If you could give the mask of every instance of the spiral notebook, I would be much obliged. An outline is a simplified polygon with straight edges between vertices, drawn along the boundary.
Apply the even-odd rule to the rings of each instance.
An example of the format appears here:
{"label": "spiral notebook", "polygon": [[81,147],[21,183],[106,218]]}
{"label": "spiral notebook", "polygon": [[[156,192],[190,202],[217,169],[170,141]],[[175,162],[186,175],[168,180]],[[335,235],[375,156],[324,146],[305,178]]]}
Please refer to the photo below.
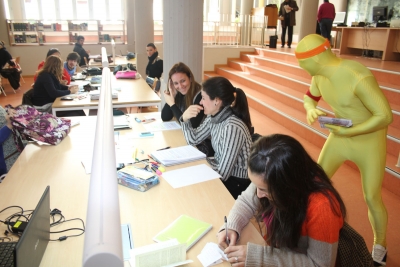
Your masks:
{"label": "spiral notebook", "polygon": [[169,166],[174,165],[205,159],[206,155],[191,145],[186,145],[188,146],[183,146],[179,147],[155,151],[151,153],[151,157],[165,166]]}
{"label": "spiral notebook", "polygon": [[182,215],[179,217],[163,230],[152,239],[156,242],[161,242],[169,240],[176,238],[179,243],[186,243],[187,245],[186,252],[207,233],[211,230],[212,226],[211,224],[202,221],[191,217],[186,215]]}

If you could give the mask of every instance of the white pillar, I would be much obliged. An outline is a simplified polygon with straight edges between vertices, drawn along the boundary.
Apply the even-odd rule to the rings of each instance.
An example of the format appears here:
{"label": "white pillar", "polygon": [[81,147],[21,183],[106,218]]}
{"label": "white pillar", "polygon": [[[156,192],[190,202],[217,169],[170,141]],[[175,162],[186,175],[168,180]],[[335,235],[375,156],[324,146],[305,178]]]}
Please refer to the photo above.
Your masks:
{"label": "white pillar", "polygon": [[297,3],[299,7],[299,11],[296,13],[298,13],[296,17],[296,26],[299,30],[298,35],[298,42],[307,35],[315,33],[316,29],[317,18],[317,14],[319,5],[319,1],[317,0],[307,0],[305,1],[300,1],[301,4],[299,6],[299,0]]}
{"label": "white pillar", "polygon": [[[148,62],[148,58],[146,52],[146,47],[148,43],[154,42],[154,32],[153,9],[153,0],[135,0],[133,8],[132,7],[131,1],[127,1],[128,3],[129,9],[127,18],[129,18],[129,13],[134,13],[134,23],[129,25],[135,25],[134,36],[135,36],[134,41],[135,40],[134,44],[137,61],[137,69],[140,74],[144,77],[146,77],[146,73],[145,70]],[[132,40],[128,39],[128,43],[131,45]],[[127,24],[129,21],[127,20]],[[131,27],[127,27],[128,29]]]}
{"label": "white pillar", "polygon": [[221,24],[222,24],[226,23],[226,24],[224,25],[228,25],[227,23],[229,22],[232,22],[234,19],[234,14],[232,14],[232,1],[230,0],[220,0],[220,4],[219,8],[220,12],[220,20]]}
{"label": "white pillar", "polygon": [[200,83],[203,79],[203,1],[195,0],[164,0],[163,13],[164,23],[163,21],[164,39],[163,58],[164,62],[163,66],[164,70],[163,78],[165,83],[168,76],[169,70],[176,62],[183,62],[191,69],[196,81]]}
{"label": "white pillar", "polygon": [[251,11],[253,7],[253,0],[241,0],[240,16],[241,18],[241,39],[240,44],[243,45],[250,45],[250,33],[251,29],[250,27],[251,21],[250,19]]}

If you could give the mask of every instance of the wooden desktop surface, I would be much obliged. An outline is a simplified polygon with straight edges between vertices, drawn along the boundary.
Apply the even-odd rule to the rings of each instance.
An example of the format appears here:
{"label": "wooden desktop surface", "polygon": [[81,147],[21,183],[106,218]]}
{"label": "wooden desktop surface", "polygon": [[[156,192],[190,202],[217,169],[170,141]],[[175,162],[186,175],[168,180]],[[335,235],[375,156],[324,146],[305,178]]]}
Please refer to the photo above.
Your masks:
{"label": "wooden desktop surface", "polygon": [[[125,57],[127,56],[116,56],[115,58],[115,62],[112,62],[108,64],[111,66],[115,66],[119,65],[126,66],[128,62],[136,66],[136,58],[134,58],[129,60]],[[89,61],[89,66],[92,67],[98,66],[102,66],[102,62],[95,62],[93,58],[92,57]]]}
{"label": "wooden desktop surface", "polygon": [[[82,156],[94,140],[95,121],[96,117],[80,117],[80,125],[72,127],[70,134],[57,146],[39,146],[31,143],[27,146],[7,175],[6,179],[0,185],[1,209],[11,205],[18,205],[26,209],[34,209],[46,186],[50,185],[50,207],[61,210],[66,219],[81,218],[86,222],[86,214],[90,175],[86,175],[81,163]],[[210,223],[214,226],[203,238],[188,251],[187,258],[194,261],[191,266],[202,266],[196,258],[207,242],[216,242],[216,235],[219,228],[223,223],[223,217],[227,215],[235,201],[219,179],[201,183],[181,188],[173,189],[161,176],[160,184],[145,192],[141,192],[119,185],[119,196],[121,223],[130,223],[132,227],[134,246],[138,247],[154,243],[152,238],[161,230],[182,214],[186,214]],[[71,237],[64,241],[50,242],[43,258],[40,266],[81,266],[83,250],[84,235],[77,237]],[[155,132],[154,138],[132,139],[140,150],[144,150],[144,154],[138,153],[138,156],[143,157],[154,150],[168,146],[175,147],[186,144],[181,130]],[[251,223],[243,230],[240,243],[245,244],[250,240],[254,243],[263,244],[263,239]],[[74,227],[81,227],[79,222],[69,222],[51,228],[51,232]],[[203,163],[207,164],[205,160],[169,167],[167,171]],[[119,132],[123,134],[132,131],[144,131],[143,125],[133,121],[133,129]],[[0,214],[3,220],[18,209],[14,209]],[[73,231],[60,234],[51,234],[51,239],[56,239],[60,236],[73,234]],[[7,227],[1,223],[0,228],[2,234]],[[227,262],[217,266],[231,266]],[[149,113],[137,115],[141,118]],[[126,260],[125,266],[130,266]],[[155,113],[159,117],[161,113]]]}
{"label": "wooden desktop surface", "polygon": [[[159,96],[150,88],[143,78],[137,79],[117,79],[112,75],[112,88],[122,88],[118,93],[118,99],[113,99],[113,107],[118,108],[124,107],[141,106],[159,106],[159,109],[161,104],[161,100]],[[57,111],[63,110],[84,109],[92,108],[97,108],[98,104],[98,100],[91,100],[89,95],[85,98],[80,100],[77,99],[72,101],[62,101],[60,97],[55,100],[52,106],[53,114]]]}

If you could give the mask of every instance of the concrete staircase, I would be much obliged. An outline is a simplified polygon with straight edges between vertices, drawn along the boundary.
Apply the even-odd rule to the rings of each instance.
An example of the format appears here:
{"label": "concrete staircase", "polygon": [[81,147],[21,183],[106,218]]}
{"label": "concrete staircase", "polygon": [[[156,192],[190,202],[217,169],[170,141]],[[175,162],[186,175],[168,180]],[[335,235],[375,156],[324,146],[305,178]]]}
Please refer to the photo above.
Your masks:
{"label": "concrete staircase", "polygon": [[[244,90],[248,98],[252,116],[264,116],[269,125],[255,125],[256,132],[263,134],[274,133],[273,129],[286,129],[284,133],[297,137],[308,150],[320,151],[329,133],[327,130],[323,129],[316,123],[311,126],[307,124],[305,111],[303,107],[303,96],[310,86],[311,76],[298,66],[298,62],[293,53],[282,52],[270,49],[255,48],[255,53],[241,53],[240,58],[228,59],[227,65],[215,65],[215,71],[203,73],[205,79],[215,76],[223,76],[227,78],[236,86]],[[389,102],[393,112],[393,122],[389,127],[387,138],[387,155],[385,177],[383,186],[400,197],[400,168],[395,166],[399,157],[400,141],[400,72],[385,71],[378,69],[371,69]],[[322,98],[318,107],[329,114],[333,114],[332,110]],[[358,171],[357,167],[351,162],[345,163]],[[269,131],[259,131],[264,127],[269,127]],[[318,154],[313,156],[317,158]]]}

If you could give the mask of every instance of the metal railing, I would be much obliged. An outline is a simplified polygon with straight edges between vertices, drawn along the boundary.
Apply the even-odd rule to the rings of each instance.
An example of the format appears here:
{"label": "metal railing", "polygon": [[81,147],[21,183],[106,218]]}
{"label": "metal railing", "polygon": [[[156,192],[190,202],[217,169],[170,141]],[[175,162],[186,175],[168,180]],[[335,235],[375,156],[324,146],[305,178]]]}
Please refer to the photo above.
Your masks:
{"label": "metal railing", "polygon": [[[203,21],[203,45],[225,45],[229,46],[244,45],[256,45],[263,46],[268,38],[268,31],[267,27],[268,23],[268,16],[259,16],[243,15],[236,18],[237,21],[224,20],[224,18],[229,18],[229,16],[221,16],[221,21]],[[154,40],[157,42],[163,42],[163,21],[154,21]]]}

